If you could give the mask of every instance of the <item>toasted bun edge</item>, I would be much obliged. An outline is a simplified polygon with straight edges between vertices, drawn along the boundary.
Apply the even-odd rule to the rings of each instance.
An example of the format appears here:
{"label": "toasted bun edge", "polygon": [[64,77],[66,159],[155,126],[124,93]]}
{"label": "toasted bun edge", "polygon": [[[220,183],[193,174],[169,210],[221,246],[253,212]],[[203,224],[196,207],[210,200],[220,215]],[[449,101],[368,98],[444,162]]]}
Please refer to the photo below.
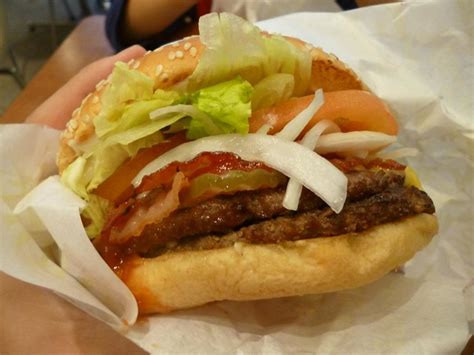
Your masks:
{"label": "toasted bun edge", "polygon": [[139,258],[132,261],[127,267],[125,282],[137,299],[141,314],[160,313],[202,305],[210,302],[224,300],[251,300],[299,295],[324,293],[358,287],[376,280],[412,258],[416,252],[425,247],[437,232],[438,228],[436,215],[420,214],[397,222],[380,225],[364,232],[331,237],[317,238],[279,244],[267,244],[261,245],[237,243],[232,247],[201,251],[191,251],[172,253],[149,259]]}

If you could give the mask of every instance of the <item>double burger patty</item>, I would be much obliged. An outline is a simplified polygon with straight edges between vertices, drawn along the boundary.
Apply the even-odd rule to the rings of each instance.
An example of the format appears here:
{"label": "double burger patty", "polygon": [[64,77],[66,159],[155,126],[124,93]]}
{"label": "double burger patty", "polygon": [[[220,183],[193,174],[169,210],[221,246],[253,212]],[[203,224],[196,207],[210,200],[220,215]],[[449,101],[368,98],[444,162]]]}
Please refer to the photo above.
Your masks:
{"label": "double burger patty", "polygon": [[[299,240],[318,237],[325,237],[357,232],[361,232],[377,225],[394,221],[402,218],[421,213],[435,213],[433,203],[426,193],[413,187],[401,187],[392,188],[365,199],[347,204],[339,214],[334,213],[329,207],[297,214],[293,216],[284,216],[245,227],[235,232],[229,233],[224,236],[218,236],[212,235],[201,238],[194,238],[175,246],[173,250],[177,251],[192,250],[204,250],[231,246],[236,242],[242,242],[260,244]],[[168,251],[162,248],[153,250],[151,256]]]}
{"label": "double burger patty", "polygon": [[425,212],[434,213],[434,207],[430,199],[425,193],[414,188],[403,188],[404,174],[396,171],[372,171],[366,170],[348,173],[348,198],[344,208],[340,214],[336,214],[320,199],[311,192],[303,189],[298,211],[288,211],[282,205],[286,187],[256,191],[241,192],[228,196],[219,196],[191,207],[177,210],[161,222],[147,226],[140,237],[131,239],[126,246],[127,250],[145,255],[156,255],[179,244],[178,249],[184,248],[188,245],[193,248],[212,248],[221,247],[240,241],[251,243],[269,243],[343,234],[349,232],[356,232],[367,229],[375,225],[399,219],[407,216]]}

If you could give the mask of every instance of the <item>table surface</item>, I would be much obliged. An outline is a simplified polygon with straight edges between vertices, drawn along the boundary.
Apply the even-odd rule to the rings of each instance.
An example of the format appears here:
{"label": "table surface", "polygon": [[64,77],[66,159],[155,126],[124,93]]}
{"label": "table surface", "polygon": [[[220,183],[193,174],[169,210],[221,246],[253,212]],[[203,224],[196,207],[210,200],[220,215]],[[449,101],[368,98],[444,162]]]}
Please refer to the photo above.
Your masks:
{"label": "table surface", "polygon": [[85,18],[70,34],[57,49],[45,64],[13,102],[7,109],[0,119],[2,123],[10,123],[23,122],[30,113],[56,91],[86,65],[103,57],[114,54],[114,51],[109,44],[105,35],[104,26],[105,17],[97,15]]}

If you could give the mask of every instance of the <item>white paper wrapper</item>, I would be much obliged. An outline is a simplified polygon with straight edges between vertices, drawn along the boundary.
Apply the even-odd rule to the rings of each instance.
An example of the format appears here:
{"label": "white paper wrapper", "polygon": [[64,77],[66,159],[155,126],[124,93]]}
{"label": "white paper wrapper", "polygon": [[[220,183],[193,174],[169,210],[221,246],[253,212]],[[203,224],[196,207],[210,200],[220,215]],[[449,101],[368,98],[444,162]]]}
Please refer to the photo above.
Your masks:
{"label": "white paper wrapper", "polygon": [[[406,266],[404,274],[391,274],[372,284],[358,289],[323,295],[250,302],[223,302],[162,316],[148,317],[127,329],[124,324],[134,324],[138,308],[132,295],[96,254],[81,227],[79,213],[83,203],[60,185],[57,177],[44,178],[54,173],[54,160],[57,147],[58,131],[30,125],[7,125],[0,128],[1,194],[0,210],[1,270],[22,280],[54,290],[96,317],[105,321],[150,352],[169,353],[287,353],[292,352],[341,353],[459,353],[468,339],[467,309],[473,309],[472,288],[463,289],[474,275],[473,234],[474,149],[473,81],[473,14],[471,1],[447,1],[413,2],[374,7],[338,14],[310,13],[295,14],[263,22],[259,26],[266,30],[299,37],[336,54],[356,71],[373,91],[387,101],[398,116],[401,127],[400,144],[415,148],[421,153],[407,162],[417,171],[436,206],[440,224],[440,233],[431,244]],[[61,250],[62,267],[58,266],[58,246]]]}

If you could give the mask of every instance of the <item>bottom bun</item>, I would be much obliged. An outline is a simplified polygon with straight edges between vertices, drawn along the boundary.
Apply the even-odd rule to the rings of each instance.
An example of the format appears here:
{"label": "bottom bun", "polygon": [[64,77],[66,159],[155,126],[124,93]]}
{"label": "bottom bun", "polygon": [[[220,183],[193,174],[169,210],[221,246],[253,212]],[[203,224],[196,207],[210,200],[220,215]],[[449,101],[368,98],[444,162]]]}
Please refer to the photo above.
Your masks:
{"label": "bottom bun", "polygon": [[317,294],[358,287],[376,280],[412,258],[414,254],[428,244],[437,231],[437,220],[435,216],[427,214],[421,214],[398,222],[384,224],[361,233],[304,240],[279,244],[267,244],[261,245],[237,243],[232,247],[199,251],[187,251],[170,253],[154,258],[137,258],[128,264],[125,281],[137,299],[141,314],[170,312],[174,310],[192,307],[219,300],[251,300],[309,294]]}

